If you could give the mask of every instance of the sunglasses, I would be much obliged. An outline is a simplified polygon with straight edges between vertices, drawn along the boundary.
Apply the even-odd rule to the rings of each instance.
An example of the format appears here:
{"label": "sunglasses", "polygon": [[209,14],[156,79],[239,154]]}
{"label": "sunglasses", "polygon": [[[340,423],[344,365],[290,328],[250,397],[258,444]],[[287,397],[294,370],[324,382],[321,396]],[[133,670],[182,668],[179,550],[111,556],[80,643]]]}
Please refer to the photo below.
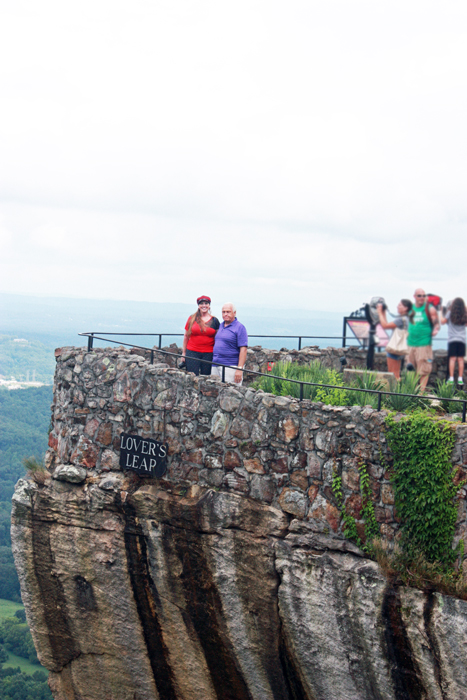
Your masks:
{"label": "sunglasses", "polygon": [[200,305],[208,305],[211,303],[207,301],[202,300],[204,301],[201,301],[197,304]]}
{"label": "sunglasses", "polygon": [[416,297],[420,298],[424,298],[428,295],[424,294],[418,294],[414,296],[416,296]]}

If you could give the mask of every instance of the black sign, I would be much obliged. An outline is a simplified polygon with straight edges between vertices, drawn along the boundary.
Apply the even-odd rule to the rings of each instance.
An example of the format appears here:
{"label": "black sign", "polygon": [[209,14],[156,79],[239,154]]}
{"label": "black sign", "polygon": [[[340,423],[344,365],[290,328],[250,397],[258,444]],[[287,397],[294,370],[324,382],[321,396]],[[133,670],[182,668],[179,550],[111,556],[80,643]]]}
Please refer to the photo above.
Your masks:
{"label": "black sign", "polygon": [[128,469],[136,472],[141,476],[154,477],[160,477],[165,474],[167,467],[167,456],[168,446],[155,440],[138,436],[122,433],[120,443],[120,466],[124,469]]}

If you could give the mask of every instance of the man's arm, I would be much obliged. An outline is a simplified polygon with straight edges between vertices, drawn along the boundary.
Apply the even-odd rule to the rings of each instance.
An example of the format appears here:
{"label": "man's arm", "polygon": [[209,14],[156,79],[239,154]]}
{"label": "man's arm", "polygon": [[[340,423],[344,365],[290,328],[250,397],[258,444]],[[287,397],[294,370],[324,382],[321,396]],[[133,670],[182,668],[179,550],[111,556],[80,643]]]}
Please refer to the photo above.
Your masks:
{"label": "man's arm", "polygon": [[432,335],[434,336],[439,332],[440,328],[440,324],[437,311],[436,310],[433,306],[430,306],[428,310],[433,326]]}
{"label": "man's arm", "polygon": [[[238,364],[239,368],[243,368],[246,362],[247,354],[247,347],[245,346],[240,347]],[[235,373],[234,381],[238,384],[242,379],[243,372],[238,368]]]}

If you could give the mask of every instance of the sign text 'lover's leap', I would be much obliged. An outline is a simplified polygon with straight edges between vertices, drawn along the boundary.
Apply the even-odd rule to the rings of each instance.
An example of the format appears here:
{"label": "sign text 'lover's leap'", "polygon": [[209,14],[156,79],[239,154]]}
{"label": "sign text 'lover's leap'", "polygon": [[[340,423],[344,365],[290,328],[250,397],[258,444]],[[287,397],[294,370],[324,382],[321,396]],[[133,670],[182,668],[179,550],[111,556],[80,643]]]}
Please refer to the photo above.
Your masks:
{"label": "sign text 'lover's leap'", "polygon": [[128,469],[136,472],[141,476],[156,477],[160,477],[164,475],[167,468],[167,457],[168,445],[149,438],[143,438],[139,436],[122,433],[120,439],[120,466],[124,469]]}

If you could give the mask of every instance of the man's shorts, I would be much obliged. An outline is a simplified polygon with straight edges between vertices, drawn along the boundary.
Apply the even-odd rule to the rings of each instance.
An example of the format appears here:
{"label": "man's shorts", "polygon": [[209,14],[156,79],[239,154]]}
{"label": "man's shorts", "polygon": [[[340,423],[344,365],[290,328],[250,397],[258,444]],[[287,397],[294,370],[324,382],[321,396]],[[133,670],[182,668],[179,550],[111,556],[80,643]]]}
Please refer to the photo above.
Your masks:
{"label": "man's shorts", "polygon": [[430,374],[432,370],[433,355],[432,346],[422,346],[420,347],[410,347],[407,359],[407,363],[413,364],[417,373],[422,377]]}
{"label": "man's shorts", "polygon": [[[232,368],[225,368],[225,383],[233,383],[237,386],[242,385],[243,379],[243,372],[242,374],[242,378],[239,383],[235,382],[235,374],[237,370]],[[217,376],[222,378],[222,366],[213,365],[211,369],[211,376]]]}

